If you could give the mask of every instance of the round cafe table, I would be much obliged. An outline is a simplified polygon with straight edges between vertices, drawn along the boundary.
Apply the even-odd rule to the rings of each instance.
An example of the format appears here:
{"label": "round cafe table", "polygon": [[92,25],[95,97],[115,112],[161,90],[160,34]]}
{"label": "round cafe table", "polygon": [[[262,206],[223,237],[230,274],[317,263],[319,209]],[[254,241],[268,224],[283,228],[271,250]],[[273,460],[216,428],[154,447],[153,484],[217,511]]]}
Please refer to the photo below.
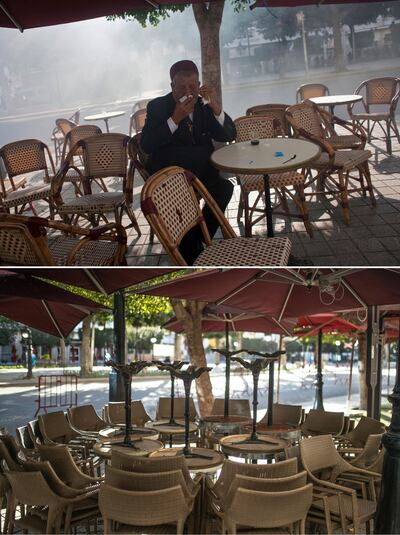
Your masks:
{"label": "round cafe table", "polygon": [[97,114],[86,116],[84,118],[85,121],[97,121],[102,120],[105,122],[106,128],[107,133],[109,133],[109,122],[108,124],[109,119],[118,117],[124,115],[125,115],[126,111],[115,111],[113,112],[104,112]]}
{"label": "round cafe table", "polygon": [[[133,440],[135,448],[125,447],[118,445],[113,445],[111,440],[107,442],[97,442],[93,447],[94,452],[99,456],[104,458],[107,460],[111,459],[111,452],[115,450],[131,456],[146,457],[151,453],[163,447],[163,445],[161,441],[146,438],[142,439],[135,437]],[[118,437],[118,443],[122,440]]]}
{"label": "round cafe table", "polygon": [[[168,435],[170,442],[170,446],[172,446],[172,439],[173,435],[180,435],[184,436],[185,430],[184,424],[184,420],[176,419],[176,425],[169,423],[169,420],[161,420],[149,422],[146,423],[144,427],[155,430],[162,435]],[[195,432],[198,428],[197,424],[190,422],[189,425],[189,433]]]}
{"label": "round cafe table", "polygon": [[269,178],[270,173],[279,173],[299,168],[317,158],[321,152],[319,146],[304,140],[285,138],[273,138],[271,139],[260,139],[256,145],[249,141],[240,142],[225,146],[215,151],[211,156],[211,161],[214,166],[224,171],[229,171],[237,174],[254,175],[263,175],[264,180],[266,222],[267,220],[267,237],[274,237]]}
{"label": "round cafe table", "polygon": [[[99,441],[103,442],[110,441],[123,440],[125,435],[125,424],[120,426],[107,427],[103,429],[98,432]],[[158,439],[159,433],[157,430],[143,428],[137,427],[132,427],[132,431],[131,438],[148,438],[154,440]]]}
{"label": "round cafe table", "polygon": [[[275,424],[269,425],[262,423],[257,423],[257,433],[264,435],[269,435],[273,437],[280,438],[286,441],[291,444],[297,443],[301,438],[301,428],[297,426],[286,424]],[[244,427],[245,432],[251,433],[252,429],[251,424]]]}
{"label": "round cafe table", "polygon": [[263,459],[268,461],[272,460],[275,454],[283,450],[289,446],[288,442],[285,440],[267,435],[258,434],[259,442],[251,444],[249,439],[250,435],[241,434],[239,435],[231,435],[220,439],[220,446],[223,453],[228,456],[232,456],[246,459],[247,460],[255,461]]}
{"label": "round cafe table", "polygon": [[362,100],[362,95],[350,94],[345,94],[341,95],[328,95],[319,97],[315,97],[308,99],[314,103],[318,106],[328,106],[331,114],[334,115],[334,109],[336,105],[341,105],[354,103]]}

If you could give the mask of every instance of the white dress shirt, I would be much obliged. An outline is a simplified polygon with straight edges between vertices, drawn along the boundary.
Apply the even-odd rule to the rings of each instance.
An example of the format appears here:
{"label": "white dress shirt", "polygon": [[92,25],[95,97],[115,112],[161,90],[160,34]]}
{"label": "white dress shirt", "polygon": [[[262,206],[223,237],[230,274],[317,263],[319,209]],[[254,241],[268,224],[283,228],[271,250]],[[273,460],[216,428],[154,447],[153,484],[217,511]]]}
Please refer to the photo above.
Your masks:
{"label": "white dress shirt", "polygon": [[[170,116],[167,121],[167,123],[170,129],[172,135],[178,128],[178,126]],[[223,110],[222,110],[220,114],[218,116],[214,115],[217,120],[220,124],[222,126],[223,126],[225,118],[225,114]],[[193,123],[193,113],[190,113],[189,116],[190,119]]]}

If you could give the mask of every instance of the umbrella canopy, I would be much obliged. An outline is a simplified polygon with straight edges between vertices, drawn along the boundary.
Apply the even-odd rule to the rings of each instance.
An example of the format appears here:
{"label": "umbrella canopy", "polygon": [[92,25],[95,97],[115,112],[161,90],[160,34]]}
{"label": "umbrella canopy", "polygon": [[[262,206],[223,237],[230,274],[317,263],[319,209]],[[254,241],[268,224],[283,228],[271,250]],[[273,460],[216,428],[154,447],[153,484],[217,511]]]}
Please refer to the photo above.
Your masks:
{"label": "umbrella canopy", "polygon": [[69,23],[116,14],[120,14],[126,11],[146,11],[170,5],[195,3],[200,0],[87,0],[70,0],[63,2],[57,2],[50,0],[0,0],[0,27],[17,28],[21,31],[31,28]]}
{"label": "umbrella canopy", "polygon": [[324,333],[353,333],[364,329],[362,325],[356,325],[348,321],[342,317],[335,314],[319,314],[312,316],[303,316],[298,319],[297,326],[293,329],[297,336],[311,336],[316,335],[320,330]]}
{"label": "umbrella canopy", "polygon": [[[293,7],[314,5],[335,4],[346,4],[355,3],[355,0],[257,0],[251,7],[252,10],[256,7],[266,7],[270,8],[277,7]],[[357,4],[358,3],[372,3],[378,0],[358,0]],[[385,1],[394,1],[392,0],[382,0]]]}
{"label": "umbrella canopy", "polygon": [[138,284],[145,281],[177,270],[176,269],[160,268],[126,268],[122,269],[108,268],[92,268],[88,269],[82,268],[45,268],[41,269],[17,268],[8,271],[25,275],[32,275],[83,288],[88,290],[100,292],[106,295],[113,293],[117,290]]}
{"label": "umbrella canopy", "polygon": [[52,335],[59,337],[67,336],[77,324],[81,322],[88,314],[105,309],[103,305],[98,304],[93,301],[67,291],[37,279],[24,277],[4,270],[0,270],[0,314],[8,318]]}
{"label": "umbrella canopy", "polygon": [[400,303],[400,271],[393,269],[279,269],[241,268],[239,269],[215,269],[185,276],[166,283],[154,286],[140,292],[146,294],[197,300],[238,308],[273,317],[279,321],[285,317],[290,318],[321,313],[350,310],[372,305],[396,304]]}

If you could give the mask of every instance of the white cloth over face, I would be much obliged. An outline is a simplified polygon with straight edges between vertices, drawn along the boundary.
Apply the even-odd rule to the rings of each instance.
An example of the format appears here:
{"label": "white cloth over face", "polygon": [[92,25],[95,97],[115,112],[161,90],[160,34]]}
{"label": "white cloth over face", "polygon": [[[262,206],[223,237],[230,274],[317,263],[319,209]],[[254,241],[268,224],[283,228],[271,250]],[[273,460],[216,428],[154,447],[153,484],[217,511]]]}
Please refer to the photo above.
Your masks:
{"label": "white cloth over face", "polygon": [[[173,120],[170,116],[167,121],[167,123],[172,134],[177,130],[178,126]],[[225,115],[223,109],[219,115],[215,115],[215,117],[222,127],[224,125]],[[193,113],[190,113],[189,116],[190,119],[193,123]]]}

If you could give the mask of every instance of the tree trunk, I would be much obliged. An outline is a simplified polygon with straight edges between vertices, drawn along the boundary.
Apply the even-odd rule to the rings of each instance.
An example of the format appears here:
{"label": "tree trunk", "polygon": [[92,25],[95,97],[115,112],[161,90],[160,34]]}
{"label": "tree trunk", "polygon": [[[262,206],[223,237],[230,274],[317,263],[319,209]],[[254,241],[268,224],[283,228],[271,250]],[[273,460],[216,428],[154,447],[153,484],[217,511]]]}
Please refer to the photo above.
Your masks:
{"label": "tree trunk", "polygon": [[174,345],[174,361],[178,361],[182,360],[182,345],[183,339],[182,334],[177,333],[175,336]]}
{"label": "tree trunk", "polygon": [[60,338],[60,364],[62,367],[66,367],[67,363],[66,345],[65,342],[64,338]]}
{"label": "tree trunk", "polygon": [[221,78],[220,43],[220,29],[224,7],[225,0],[216,0],[209,3],[203,3],[192,4],[195,20],[199,30],[200,36],[203,83],[211,86],[215,89],[217,97],[222,101]]}
{"label": "tree trunk", "polygon": [[360,406],[360,410],[367,410],[367,394],[366,371],[366,360],[367,346],[366,333],[359,333],[358,336],[358,357],[359,379],[359,384]]}
{"label": "tree trunk", "polygon": [[82,323],[82,334],[81,357],[81,366],[80,375],[83,377],[89,376],[92,372],[93,366],[93,360],[91,352],[91,317],[87,316]]}
{"label": "tree trunk", "polygon": [[[202,313],[206,304],[201,302],[193,301],[186,301],[171,299],[171,303],[174,309],[177,319],[182,323],[186,337],[188,350],[191,364],[197,367],[203,367],[207,366],[206,358],[203,345],[201,326]],[[211,414],[212,406],[214,401],[209,373],[203,373],[196,381],[196,389],[200,413],[202,417]]]}
{"label": "tree trunk", "polygon": [[340,11],[337,6],[331,6],[333,31],[335,63],[335,72],[341,72],[346,70],[342,41],[342,32],[341,34],[342,22],[340,16]]}

